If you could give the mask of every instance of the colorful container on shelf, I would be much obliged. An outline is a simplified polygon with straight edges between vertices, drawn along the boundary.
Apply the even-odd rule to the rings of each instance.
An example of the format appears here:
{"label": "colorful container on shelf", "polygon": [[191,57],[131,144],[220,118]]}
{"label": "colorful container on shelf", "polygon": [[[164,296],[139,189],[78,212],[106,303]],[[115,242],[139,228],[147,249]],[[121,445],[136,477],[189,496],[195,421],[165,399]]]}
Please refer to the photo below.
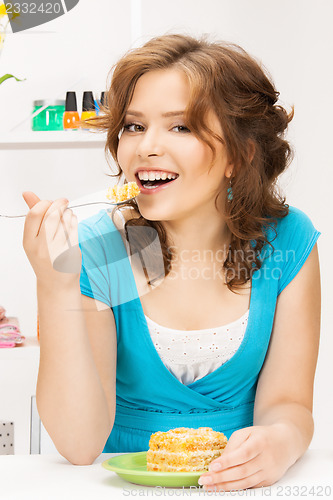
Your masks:
{"label": "colorful container on shelf", "polygon": [[[101,107],[106,108],[107,106],[107,93],[104,91],[101,92],[101,97],[99,102]],[[101,114],[103,111],[102,112],[99,106],[98,114]]]}
{"label": "colorful container on shelf", "polygon": [[63,130],[63,117],[65,110],[65,100],[34,100],[33,103],[33,114],[37,111],[44,107],[37,115],[32,117],[32,131],[59,131]]}
{"label": "colorful container on shelf", "polygon": [[79,115],[77,110],[77,106],[76,93],[73,91],[68,91],[66,95],[66,101],[65,112],[63,116],[63,126],[64,130],[77,130],[80,126],[80,122]]}
{"label": "colorful container on shelf", "polygon": [[[95,103],[93,95],[94,94],[90,91],[84,91],[83,95],[82,106],[81,122],[85,122],[84,121],[97,116],[96,111]],[[82,123],[81,126],[84,129],[89,129],[89,124],[86,124]]]}

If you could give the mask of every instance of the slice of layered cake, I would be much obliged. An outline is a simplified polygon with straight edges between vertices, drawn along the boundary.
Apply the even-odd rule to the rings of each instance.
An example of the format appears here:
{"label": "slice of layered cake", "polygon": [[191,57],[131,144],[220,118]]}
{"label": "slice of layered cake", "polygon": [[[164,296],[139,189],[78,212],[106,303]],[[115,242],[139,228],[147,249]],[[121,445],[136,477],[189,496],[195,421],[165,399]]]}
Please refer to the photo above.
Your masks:
{"label": "slice of layered cake", "polygon": [[208,427],[201,427],[197,429],[187,428],[180,428],[172,429],[166,432],[157,432],[151,435],[149,443],[149,449],[147,453],[147,471],[153,471],[176,472],[188,472],[208,470],[210,462],[221,455],[227,443],[227,438],[223,433],[215,431]]}

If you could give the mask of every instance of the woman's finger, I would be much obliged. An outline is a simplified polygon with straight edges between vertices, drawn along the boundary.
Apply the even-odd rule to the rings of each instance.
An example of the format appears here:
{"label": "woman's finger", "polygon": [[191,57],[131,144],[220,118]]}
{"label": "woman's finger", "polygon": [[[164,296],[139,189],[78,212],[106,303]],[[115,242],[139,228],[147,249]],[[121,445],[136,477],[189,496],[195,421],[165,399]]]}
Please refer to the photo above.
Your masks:
{"label": "woman's finger", "polygon": [[71,209],[69,209],[66,204],[65,208],[60,215],[60,219],[58,220],[58,224],[56,230],[54,234],[54,239],[60,231],[63,235],[65,229],[67,223],[69,227],[70,226],[72,217],[74,215]]}
{"label": "woman's finger", "polygon": [[[211,462],[209,466],[209,471],[216,471],[220,470],[237,465],[244,462],[233,463],[233,458],[236,450],[240,449],[242,454],[244,443],[246,443],[251,435],[251,427],[247,427],[234,432],[230,437],[226,446],[221,456]],[[253,456],[249,457],[250,460]],[[237,459],[237,453],[236,456]]]}
{"label": "woman's finger", "polygon": [[71,224],[71,242],[72,246],[76,246],[79,248],[78,228],[78,219],[76,215],[74,214],[72,215]]}
{"label": "woman's finger", "polygon": [[80,248],[78,242],[78,227],[77,218],[70,210],[66,210],[63,217],[63,223],[57,232],[52,246],[53,254],[53,268],[57,271],[68,273],[81,273],[82,257]]}
{"label": "woman's finger", "polygon": [[71,222],[72,220],[72,215],[71,211],[67,209],[64,212],[60,221],[59,222],[56,233],[55,233],[52,244],[54,249],[60,253],[65,251],[72,246],[71,238],[71,234],[73,231]]}
{"label": "woman's finger", "polygon": [[35,193],[27,191],[22,193],[23,198],[27,204],[29,208],[30,209],[39,202],[41,201],[40,199]]}
{"label": "woman's finger", "polygon": [[64,199],[59,199],[53,202],[48,208],[44,214],[42,219],[40,223],[38,234],[43,234],[49,241],[52,240],[56,232],[59,221],[63,213],[66,209],[69,202],[68,200],[63,198]]}
{"label": "woman's finger", "polygon": [[24,229],[23,244],[24,248],[26,248],[26,244],[31,238],[35,238],[38,236],[43,217],[45,213],[51,204],[52,203],[45,200],[39,202],[31,208],[26,217]]}
{"label": "woman's finger", "polygon": [[205,486],[205,490],[210,491],[242,491],[251,488],[257,487],[261,483],[262,483],[264,479],[262,470],[259,470],[252,475],[235,481],[223,482],[215,484],[212,484]]}
{"label": "woman's finger", "polygon": [[262,450],[255,446],[251,439],[242,444],[243,445],[229,453],[216,459],[215,462],[210,464],[209,471],[216,471],[223,470],[247,463],[255,458],[260,454]]}
{"label": "woman's finger", "polygon": [[[213,484],[229,482],[239,480],[250,476],[261,470],[262,470],[262,461],[260,460],[258,454],[254,458],[246,462],[236,466],[228,468],[219,472],[211,473],[201,476],[200,480],[200,484]],[[208,479],[209,483],[206,483]]]}
{"label": "woman's finger", "polygon": [[244,443],[250,436],[253,430],[253,427],[247,427],[242,429],[241,429],[234,432],[233,433],[230,437],[227,443],[225,450],[226,453],[235,449]]}

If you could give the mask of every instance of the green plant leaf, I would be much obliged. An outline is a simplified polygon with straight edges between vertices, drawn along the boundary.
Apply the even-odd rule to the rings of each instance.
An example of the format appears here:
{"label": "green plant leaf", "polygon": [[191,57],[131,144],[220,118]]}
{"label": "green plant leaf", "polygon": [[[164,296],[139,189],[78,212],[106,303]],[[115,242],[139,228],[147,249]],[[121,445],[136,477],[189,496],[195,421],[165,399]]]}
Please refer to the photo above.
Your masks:
{"label": "green plant leaf", "polygon": [[26,79],[20,79],[11,74],[6,74],[1,77],[0,78],[0,84],[1,84],[6,80],[10,78],[15,78],[16,81],[23,81]]}

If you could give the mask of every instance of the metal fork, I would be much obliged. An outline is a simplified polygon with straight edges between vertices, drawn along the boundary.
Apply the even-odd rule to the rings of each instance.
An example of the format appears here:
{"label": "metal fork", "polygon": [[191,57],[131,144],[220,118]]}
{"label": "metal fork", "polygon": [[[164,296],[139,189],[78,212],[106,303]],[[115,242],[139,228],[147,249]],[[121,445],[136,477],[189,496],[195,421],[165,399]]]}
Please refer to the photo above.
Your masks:
{"label": "metal fork", "polygon": [[[90,202],[72,206],[67,207],[70,209],[89,205],[102,204],[117,206],[121,205],[135,198],[136,196],[133,197],[120,202],[112,202],[104,201]],[[19,215],[4,215],[0,214],[0,217],[7,218],[19,218],[26,217],[27,214]]]}

